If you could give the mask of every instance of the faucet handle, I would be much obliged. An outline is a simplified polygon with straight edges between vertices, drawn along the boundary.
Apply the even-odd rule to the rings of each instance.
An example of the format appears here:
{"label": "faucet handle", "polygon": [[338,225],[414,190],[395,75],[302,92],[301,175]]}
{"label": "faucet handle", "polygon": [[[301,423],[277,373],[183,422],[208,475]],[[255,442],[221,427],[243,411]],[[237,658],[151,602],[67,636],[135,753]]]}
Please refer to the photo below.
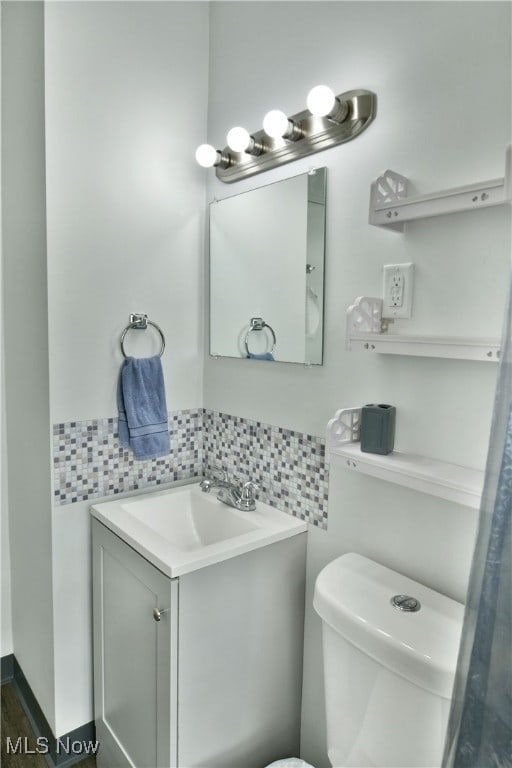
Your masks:
{"label": "faucet handle", "polygon": [[218,465],[212,465],[210,472],[214,479],[219,479],[224,482],[227,482],[228,477],[228,473],[222,466]]}
{"label": "faucet handle", "polygon": [[202,480],[200,484],[201,490],[206,493],[209,493],[212,487],[216,484],[228,485],[228,474],[225,469],[217,465],[212,465],[212,469],[208,473]]}
{"label": "faucet handle", "polygon": [[260,486],[256,483],[252,481],[247,481],[242,486],[241,499],[252,500],[254,499],[254,492],[258,490]]}

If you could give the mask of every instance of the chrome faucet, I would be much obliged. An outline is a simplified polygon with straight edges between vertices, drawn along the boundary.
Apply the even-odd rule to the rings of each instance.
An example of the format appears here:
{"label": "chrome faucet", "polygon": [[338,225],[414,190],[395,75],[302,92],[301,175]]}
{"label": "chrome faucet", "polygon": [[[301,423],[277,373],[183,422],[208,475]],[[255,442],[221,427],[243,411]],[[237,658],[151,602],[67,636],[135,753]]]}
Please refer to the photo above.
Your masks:
{"label": "chrome faucet", "polygon": [[226,487],[222,487],[217,494],[217,498],[222,502],[237,509],[244,511],[254,511],[256,507],[256,500],[253,492],[258,489],[257,484],[251,481],[247,481],[240,487],[230,484]]}
{"label": "chrome faucet", "polygon": [[237,509],[245,511],[254,511],[256,507],[256,501],[254,493],[258,488],[257,484],[251,481],[240,484],[234,483],[229,480],[227,472],[222,467],[214,466],[211,471],[211,476],[205,478],[201,481],[200,486],[201,490],[206,493],[210,492],[212,488],[218,488],[217,498],[224,503]]}

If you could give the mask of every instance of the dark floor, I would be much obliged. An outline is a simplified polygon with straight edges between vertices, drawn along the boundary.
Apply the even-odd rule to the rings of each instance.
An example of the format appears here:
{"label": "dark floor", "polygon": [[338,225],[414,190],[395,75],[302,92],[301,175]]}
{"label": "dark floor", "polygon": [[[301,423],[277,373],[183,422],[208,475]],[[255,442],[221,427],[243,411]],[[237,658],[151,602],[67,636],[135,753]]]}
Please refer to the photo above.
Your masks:
{"label": "dark floor", "polygon": [[[27,738],[27,750],[35,750],[37,746],[35,737],[28,720],[20,704],[12,683],[1,685],[1,768],[49,768],[45,758],[40,754],[7,754],[7,737],[11,738],[11,743],[15,744],[19,737]],[[90,757],[75,764],[77,768],[96,768],[96,760]],[[25,741],[22,742],[25,748]]]}

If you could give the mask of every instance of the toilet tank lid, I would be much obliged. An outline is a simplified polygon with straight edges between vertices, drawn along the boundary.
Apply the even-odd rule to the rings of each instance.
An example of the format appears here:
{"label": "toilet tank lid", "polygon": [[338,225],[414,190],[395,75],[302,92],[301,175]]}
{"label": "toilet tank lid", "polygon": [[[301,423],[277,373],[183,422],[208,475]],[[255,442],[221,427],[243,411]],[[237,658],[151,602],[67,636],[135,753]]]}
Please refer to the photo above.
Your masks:
{"label": "toilet tank lid", "polygon": [[[352,644],[384,666],[421,687],[445,698],[451,698],[464,611],[463,605],[421,584],[358,554],[348,553],[329,563],[320,573],[316,582],[313,604],[316,611],[325,622]],[[420,601],[422,607],[416,612],[403,612],[392,605],[390,600],[396,595],[409,595]]]}

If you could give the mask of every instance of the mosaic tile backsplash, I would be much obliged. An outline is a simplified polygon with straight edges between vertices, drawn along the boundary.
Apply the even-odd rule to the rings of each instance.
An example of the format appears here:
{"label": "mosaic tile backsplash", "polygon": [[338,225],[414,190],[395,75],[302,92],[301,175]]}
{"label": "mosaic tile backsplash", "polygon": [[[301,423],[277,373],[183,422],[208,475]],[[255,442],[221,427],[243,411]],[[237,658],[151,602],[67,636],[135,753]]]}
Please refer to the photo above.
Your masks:
{"label": "mosaic tile backsplash", "polygon": [[327,528],[328,471],[325,461],[325,444],[323,439],[268,424],[203,409],[171,412],[169,419],[171,455],[152,461],[137,461],[129,450],[120,445],[117,430],[117,418],[55,424],[53,430],[54,491],[56,505],[62,505],[201,476],[216,464],[225,468],[232,477],[252,480],[259,485],[258,499],[322,528]]}
{"label": "mosaic tile backsplash", "polygon": [[155,485],[201,476],[203,471],[202,438],[203,409],[173,412],[169,414],[169,425],[171,440],[171,452],[169,456],[147,461],[137,461],[130,450],[120,445],[117,428],[118,418],[112,418],[56,424],[53,428],[54,495],[56,505],[62,505],[130,491]]}
{"label": "mosaic tile backsplash", "polygon": [[327,528],[328,469],[325,463],[325,441],[317,437],[260,422],[211,411],[204,411],[203,454],[206,475],[213,465],[221,465],[230,475],[244,480],[251,479],[259,485],[258,498],[265,502],[322,528]]}

